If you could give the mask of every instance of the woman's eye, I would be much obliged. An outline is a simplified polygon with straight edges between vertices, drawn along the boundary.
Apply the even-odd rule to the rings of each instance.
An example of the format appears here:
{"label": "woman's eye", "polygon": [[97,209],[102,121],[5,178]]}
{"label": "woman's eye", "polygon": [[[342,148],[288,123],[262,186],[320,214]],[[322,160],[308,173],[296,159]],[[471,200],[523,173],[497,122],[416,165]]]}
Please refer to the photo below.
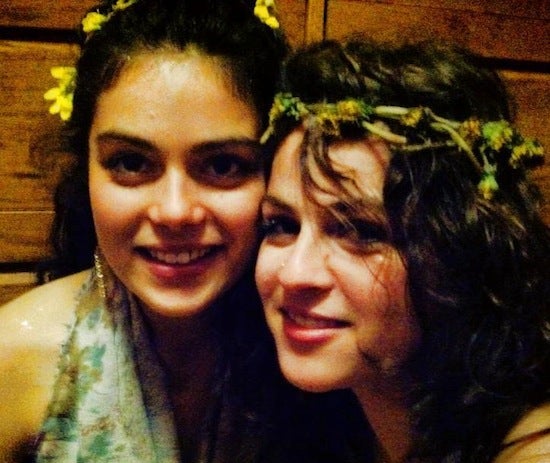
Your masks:
{"label": "woman's eye", "polygon": [[338,221],[331,226],[329,232],[337,238],[346,240],[361,246],[366,246],[371,244],[383,242],[387,241],[387,233],[382,224],[374,223],[366,220],[358,219],[353,219],[346,222]]}
{"label": "woman's eye", "polygon": [[295,235],[299,233],[299,224],[294,220],[290,218],[282,216],[277,216],[273,217],[267,217],[262,220],[262,235],[264,238],[273,239],[280,236],[289,235]]}
{"label": "woman's eye", "polygon": [[212,175],[223,177],[228,177],[237,175],[243,171],[245,167],[244,163],[240,159],[230,156],[216,156],[211,160],[209,168]]}
{"label": "woman's eye", "polygon": [[113,180],[118,183],[125,186],[135,186],[148,181],[157,174],[156,165],[150,158],[142,154],[134,152],[117,152],[106,159],[103,163],[104,168],[108,170]]}
{"label": "woman's eye", "polygon": [[191,171],[194,178],[203,183],[218,188],[233,188],[239,186],[251,178],[256,177],[261,174],[261,166],[258,160],[236,154],[218,153],[202,157],[192,164]]}
{"label": "woman's eye", "polygon": [[145,172],[148,168],[150,163],[146,157],[140,154],[134,153],[120,153],[122,154],[117,154],[111,157],[105,164],[108,169],[118,174],[136,174]]}
{"label": "woman's eye", "polygon": [[236,188],[250,180],[263,179],[263,157],[261,149],[257,142],[246,140],[210,142],[202,144],[192,151],[186,161],[186,167],[193,178],[200,183],[214,188],[227,189]]}

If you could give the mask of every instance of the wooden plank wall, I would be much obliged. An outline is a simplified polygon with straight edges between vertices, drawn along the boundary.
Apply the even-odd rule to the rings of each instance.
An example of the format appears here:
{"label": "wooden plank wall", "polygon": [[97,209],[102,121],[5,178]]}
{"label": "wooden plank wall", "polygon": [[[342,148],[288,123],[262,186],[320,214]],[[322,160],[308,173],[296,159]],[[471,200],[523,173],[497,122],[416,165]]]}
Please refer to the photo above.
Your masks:
{"label": "wooden plank wall", "polygon": [[[0,7],[0,304],[33,285],[33,270],[36,263],[49,257],[48,233],[52,218],[52,191],[67,158],[59,152],[57,135],[61,125],[58,118],[47,113],[48,104],[42,98],[43,92],[55,84],[49,74],[50,66],[71,63],[76,55],[72,30],[86,10],[95,4],[95,0],[58,0],[51,2],[36,0],[2,0]],[[541,139],[550,150],[550,137],[547,130],[550,113],[550,11],[549,0],[277,0],[280,17],[293,46],[325,38],[343,38],[355,32],[363,32],[378,40],[390,41],[417,40],[429,37],[446,38],[467,46],[487,57],[494,67],[502,71],[511,93],[517,101],[518,115],[517,123],[525,132]],[[550,166],[537,172],[537,178],[550,199]],[[545,216],[550,218],[550,208]]]}
{"label": "wooden plank wall", "polygon": [[25,290],[34,283],[33,271],[35,263],[48,258],[50,251],[48,244],[48,233],[52,218],[52,193],[61,167],[55,146],[61,124],[58,119],[47,114],[48,104],[42,98],[43,93],[55,84],[49,73],[50,66],[73,62],[76,51],[71,42],[74,38],[70,31],[82,11],[90,5],[90,1],[70,1],[42,2],[38,0],[4,0],[0,8],[0,303],[7,300]]}

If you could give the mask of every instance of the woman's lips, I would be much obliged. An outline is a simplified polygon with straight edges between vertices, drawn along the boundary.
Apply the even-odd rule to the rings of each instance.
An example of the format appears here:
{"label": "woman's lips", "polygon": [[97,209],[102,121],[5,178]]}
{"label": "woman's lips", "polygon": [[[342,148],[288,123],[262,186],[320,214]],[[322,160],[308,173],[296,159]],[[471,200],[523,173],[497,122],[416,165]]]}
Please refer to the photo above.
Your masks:
{"label": "woman's lips", "polygon": [[147,263],[149,272],[161,281],[163,281],[168,284],[178,284],[185,280],[192,279],[205,274],[215,268],[220,261],[222,246],[204,246],[204,247],[169,249],[142,247],[135,248],[137,252]]}
{"label": "woman's lips", "polygon": [[335,335],[339,329],[349,327],[350,323],[334,318],[326,317],[315,315],[300,313],[293,311],[282,309],[283,321],[283,330],[285,335],[289,340],[301,343],[322,343],[327,341]]}
{"label": "woman's lips", "polygon": [[203,248],[175,252],[158,250],[148,250],[150,256],[154,259],[167,264],[174,265],[178,265],[187,264],[204,256],[210,253],[213,249],[213,247],[207,247]]}
{"label": "woman's lips", "polygon": [[296,324],[305,328],[315,329],[336,328],[347,326],[348,324],[339,320],[330,318],[317,316],[313,315],[302,314],[295,312],[283,310],[284,315],[289,319]]}

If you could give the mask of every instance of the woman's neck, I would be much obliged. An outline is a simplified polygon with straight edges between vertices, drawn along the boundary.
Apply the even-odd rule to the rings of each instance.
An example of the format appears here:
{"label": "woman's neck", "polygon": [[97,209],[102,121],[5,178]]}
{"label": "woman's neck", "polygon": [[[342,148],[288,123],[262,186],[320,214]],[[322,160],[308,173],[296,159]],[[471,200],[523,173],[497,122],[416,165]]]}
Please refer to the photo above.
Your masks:
{"label": "woman's neck", "polygon": [[187,461],[194,461],[200,445],[202,431],[205,420],[210,413],[216,399],[214,393],[214,383],[221,356],[221,348],[217,331],[216,309],[209,310],[194,319],[180,319],[146,315],[150,329],[153,344],[166,374],[168,391],[174,410],[175,420],[181,448],[186,454]]}
{"label": "woman's neck", "polygon": [[403,463],[410,449],[412,438],[412,429],[409,411],[400,388],[390,387],[386,390],[379,389],[373,390],[366,387],[353,389],[362,407],[366,417],[376,437],[379,447],[379,463]]}
{"label": "woman's neck", "polygon": [[187,382],[185,377],[205,377],[210,376],[209,364],[214,363],[219,353],[219,338],[217,332],[217,318],[220,312],[216,307],[210,307],[195,315],[187,317],[170,317],[162,315],[148,309],[144,309],[145,318],[150,331],[151,339],[162,364],[171,383],[183,387]]}

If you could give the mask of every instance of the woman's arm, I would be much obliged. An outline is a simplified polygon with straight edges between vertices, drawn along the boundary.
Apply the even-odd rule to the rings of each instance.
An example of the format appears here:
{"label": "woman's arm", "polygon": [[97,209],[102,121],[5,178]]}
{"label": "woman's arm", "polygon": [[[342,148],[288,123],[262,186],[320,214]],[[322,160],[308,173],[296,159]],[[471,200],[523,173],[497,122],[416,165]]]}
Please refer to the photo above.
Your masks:
{"label": "woman's arm", "polygon": [[0,462],[5,463],[18,463],[23,461],[25,449],[30,447],[36,438],[45,414],[54,383],[60,350],[73,316],[76,296],[90,271],[86,271],[40,286],[0,307]]}

